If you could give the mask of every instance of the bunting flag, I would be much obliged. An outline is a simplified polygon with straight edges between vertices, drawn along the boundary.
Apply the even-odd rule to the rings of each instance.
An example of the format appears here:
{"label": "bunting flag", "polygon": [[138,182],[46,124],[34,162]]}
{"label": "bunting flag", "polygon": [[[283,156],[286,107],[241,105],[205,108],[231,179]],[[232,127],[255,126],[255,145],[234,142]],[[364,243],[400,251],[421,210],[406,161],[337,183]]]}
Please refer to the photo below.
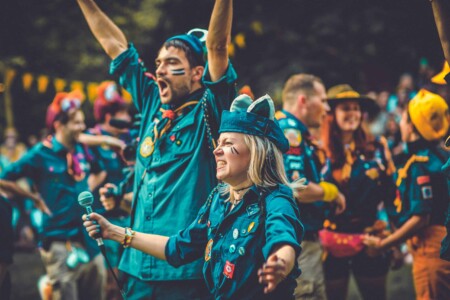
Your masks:
{"label": "bunting flag", "polygon": [[22,77],[22,81],[24,90],[28,92],[30,89],[32,85],[34,77],[31,73],[24,73]]}
{"label": "bunting flag", "polygon": [[49,77],[44,75],[40,75],[37,80],[38,86],[38,92],[41,93],[45,93],[47,89],[49,82]]}
{"label": "bunting flag", "polygon": [[94,102],[97,97],[97,89],[99,85],[98,83],[92,83],[92,82],[87,84],[87,94],[88,100],[92,103]]}
{"label": "bunting flag", "polygon": [[55,78],[54,80],[54,84],[55,90],[58,94],[58,92],[63,92],[65,87],[66,87],[67,83],[68,82],[64,79],[60,78]]}
{"label": "bunting flag", "polygon": [[[78,90],[82,92],[84,91],[84,83],[81,81],[72,81],[70,85],[70,90],[73,91]],[[83,96],[83,102],[85,98]]]}
{"label": "bunting flag", "polygon": [[13,69],[8,69],[6,70],[5,79],[5,84],[6,86],[10,86],[16,74],[16,71]]}

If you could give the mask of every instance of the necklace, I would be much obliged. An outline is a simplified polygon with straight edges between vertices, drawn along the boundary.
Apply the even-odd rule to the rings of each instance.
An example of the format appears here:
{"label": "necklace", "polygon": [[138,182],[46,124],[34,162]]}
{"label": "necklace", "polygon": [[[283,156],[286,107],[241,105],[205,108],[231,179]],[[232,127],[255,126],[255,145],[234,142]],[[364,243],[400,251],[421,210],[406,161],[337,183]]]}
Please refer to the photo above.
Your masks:
{"label": "necklace", "polygon": [[233,191],[236,192],[238,194],[239,194],[243,191],[248,189],[252,187],[252,185],[250,186],[239,189]]}

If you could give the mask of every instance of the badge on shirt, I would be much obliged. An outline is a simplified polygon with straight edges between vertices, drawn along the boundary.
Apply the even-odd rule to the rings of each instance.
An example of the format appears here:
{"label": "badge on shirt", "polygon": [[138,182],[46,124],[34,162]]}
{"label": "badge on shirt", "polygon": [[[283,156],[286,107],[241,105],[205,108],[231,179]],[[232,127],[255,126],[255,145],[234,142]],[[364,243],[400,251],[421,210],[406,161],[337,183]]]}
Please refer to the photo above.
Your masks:
{"label": "badge on shirt", "polygon": [[209,261],[211,258],[211,254],[213,242],[213,239],[210,239],[207,244],[205,250],[205,262]]}
{"label": "badge on shirt", "polygon": [[433,197],[432,187],[430,186],[425,186],[421,188],[422,196],[423,199],[425,200],[432,199]]}
{"label": "badge on shirt", "polygon": [[417,180],[417,184],[420,185],[421,185],[425,184],[430,183],[430,176],[426,176],[426,175],[424,176],[418,176],[416,180]]}
{"label": "badge on shirt", "polygon": [[369,169],[365,172],[366,176],[373,180],[375,180],[379,178],[379,172],[377,168],[371,168]]}
{"label": "badge on shirt", "polygon": [[234,271],[235,267],[235,265],[228,261],[227,260],[223,270],[223,273],[226,278],[231,279],[233,278]]}
{"label": "badge on shirt", "polygon": [[298,147],[300,144],[302,140],[302,137],[300,131],[296,129],[290,128],[284,130],[284,133],[289,142],[290,147]]}
{"label": "badge on shirt", "polygon": [[140,148],[140,152],[141,156],[145,158],[149,156],[153,153],[154,149],[154,143],[151,137],[146,137],[144,141],[142,143]]}
{"label": "badge on shirt", "polygon": [[255,204],[248,205],[246,209],[248,216],[251,216],[259,212],[260,210],[259,204],[257,203],[253,203]]}

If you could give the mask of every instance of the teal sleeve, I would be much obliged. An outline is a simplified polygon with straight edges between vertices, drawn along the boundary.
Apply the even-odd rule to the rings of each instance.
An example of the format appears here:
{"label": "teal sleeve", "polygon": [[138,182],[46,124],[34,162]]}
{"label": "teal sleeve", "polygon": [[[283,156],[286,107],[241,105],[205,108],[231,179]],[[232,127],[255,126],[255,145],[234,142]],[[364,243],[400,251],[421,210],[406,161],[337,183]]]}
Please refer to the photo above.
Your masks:
{"label": "teal sleeve", "polygon": [[[422,168],[420,165],[416,164],[411,167],[411,179],[409,195],[410,199],[410,210],[412,215],[423,215],[432,213],[433,203],[433,199],[435,195],[433,195],[433,187],[431,183],[431,174],[427,173],[425,168]],[[428,178],[429,182],[418,184],[421,182],[421,178]]]}
{"label": "teal sleeve", "polygon": [[213,82],[210,77],[209,70],[209,66],[207,63],[203,77],[203,83],[207,89],[208,95],[207,97],[208,109],[211,109],[210,114],[212,115],[215,122],[215,131],[218,131],[220,123],[222,111],[229,110],[232,102],[236,98],[237,94],[236,85],[237,75],[230,61],[228,67],[224,75],[218,80]]}
{"label": "teal sleeve", "polygon": [[262,250],[264,256],[266,260],[277,246],[284,245],[289,245],[293,247],[297,256],[300,254],[304,228],[300,220],[298,207],[293,199],[288,197],[285,195],[279,195],[273,196],[269,195],[266,199],[266,216],[265,220],[266,242]]}
{"label": "teal sleeve", "polygon": [[110,67],[110,74],[119,78],[120,85],[131,94],[134,103],[138,111],[142,113],[150,113],[150,115],[154,115],[160,106],[158,86],[150,75],[145,70],[139,59],[139,55],[133,44],[129,43],[129,48],[112,61]]}
{"label": "teal sleeve", "polygon": [[36,147],[41,147],[39,144],[29,151],[17,161],[11,164],[5,168],[0,176],[1,179],[14,181],[25,177],[30,179],[34,179],[34,176],[38,176],[39,172],[37,166],[38,165],[37,160],[36,151]]}
{"label": "teal sleeve", "polygon": [[173,266],[176,267],[183,265],[198,259],[203,255],[207,241],[207,232],[208,228],[206,222],[202,222],[204,215],[209,213],[210,205],[205,204],[199,211],[195,220],[186,228],[182,230],[176,235],[170,237],[166,245],[165,251],[165,255],[168,263]]}

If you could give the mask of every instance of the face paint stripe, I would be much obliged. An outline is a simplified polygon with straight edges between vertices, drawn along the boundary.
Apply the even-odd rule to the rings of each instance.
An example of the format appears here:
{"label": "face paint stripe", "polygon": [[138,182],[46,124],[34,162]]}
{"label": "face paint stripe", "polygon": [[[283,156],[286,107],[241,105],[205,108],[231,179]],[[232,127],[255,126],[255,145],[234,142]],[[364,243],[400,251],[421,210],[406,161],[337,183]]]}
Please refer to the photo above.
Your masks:
{"label": "face paint stripe", "polygon": [[233,154],[238,154],[239,156],[239,153],[235,147],[233,146],[231,149]]}
{"label": "face paint stripe", "polygon": [[185,74],[185,70],[181,68],[182,69],[177,69],[171,70],[171,74],[174,75],[183,75]]}

